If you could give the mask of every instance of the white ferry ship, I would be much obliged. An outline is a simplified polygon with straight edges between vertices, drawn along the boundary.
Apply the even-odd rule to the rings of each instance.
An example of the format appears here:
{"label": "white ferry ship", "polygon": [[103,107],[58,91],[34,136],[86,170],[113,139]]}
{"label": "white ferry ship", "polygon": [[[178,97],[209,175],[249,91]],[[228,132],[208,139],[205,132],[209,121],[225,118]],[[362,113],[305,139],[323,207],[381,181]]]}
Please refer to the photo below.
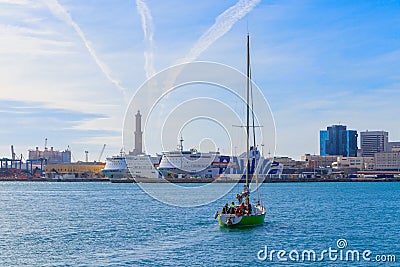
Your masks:
{"label": "white ferry ship", "polygon": [[215,178],[225,170],[229,164],[230,160],[230,156],[224,156],[217,152],[200,152],[195,149],[183,150],[183,140],[181,139],[177,150],[162,153],[162,157],[158,169],[161,174],[166,178],[188,178],[192,177],[207,178]]}
{"label": "white ferry ship", "polygon": [[132,177],[127,167],[125,156],[121,151],[121,154],[117,156],[107,157],[106,159],[106,163],[105,167],[102,171],[110,180],[112,182],[122,181],[132,179]]}
{"label": "white ferry ship", "polygon": [[133,178],[162,178],[156,168],[160,160],[161,156],[139,155],[125,155],[122,151],[119,156],[114,156],[106,158],[106,163],[105,167],[102,171],[110,180],[112,182],[133,182]]}
{"label": "white ferry ship", "polygon": [[158,172],[157,168],[160,162],[161,156],[161,155],[152,156],[143,154],[139,155],[135,155],[137,156],[130,155],[126,155],[126,159],[127,167],[131,174],[134,178],[161,178],[161,174]]}

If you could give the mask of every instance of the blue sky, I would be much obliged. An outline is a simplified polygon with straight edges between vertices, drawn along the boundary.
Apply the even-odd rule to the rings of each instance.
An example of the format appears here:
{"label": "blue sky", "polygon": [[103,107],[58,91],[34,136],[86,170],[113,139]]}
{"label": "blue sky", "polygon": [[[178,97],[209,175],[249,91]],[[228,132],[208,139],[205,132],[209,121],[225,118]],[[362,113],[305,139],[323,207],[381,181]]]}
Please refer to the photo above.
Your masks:
{"label": "blue sky", "polygon": [[[0,156],[10,156],[9,147],[13,143],[17,153],[26,155],[26,151],[37,146],[43,147],[45,137],[50,145],[60,150],[70,146],[76,160],[83,160],[87,149],[91,159],[97,159],[103,144],[107,144],[105,155],[115,155],[122,147],[123,118],[130,98],[146,79],[144,51],[150,51],[153,55],[154,70],[158,72],[184,59],[199,39],[215,23],[216,18],[239,1],[193,1],[189,3],[180,1],[144,1],[152,17],[153,41],[144,36],[141,17],[135,0],[91,1],[67,0],[0,0],[0,124]],[[400,127],[397,121],[400,111],[400,1],[328,1],[254,1],[254,6],[225,33],[214,41],[198,56],[197,60],[213,61],[229,65],[241,71],[245,71],[245,37],[248,27],[252,40],[252,63],[253,79],[261,89],[269,103],[276,122],[276,154],[298,158],[305,153],[318,153],[318,130],[339,122],[357,130],[388,130],[391,141],[400,140]],[[77,26],[84,36],[85,41],[77,30]],[[91,53],[96,55],[98,62]]]}

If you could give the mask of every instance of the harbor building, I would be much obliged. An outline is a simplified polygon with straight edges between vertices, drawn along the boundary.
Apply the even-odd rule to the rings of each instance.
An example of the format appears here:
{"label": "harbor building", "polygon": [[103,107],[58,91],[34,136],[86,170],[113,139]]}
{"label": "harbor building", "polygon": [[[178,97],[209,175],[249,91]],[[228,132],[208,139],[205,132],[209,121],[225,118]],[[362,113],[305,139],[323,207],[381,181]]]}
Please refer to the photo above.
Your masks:
{"label": "harbor building", "polygon": [[331,167],[333,162],[336,162],[337,160],[337,156],[332,156],[330,155],[326,156],[316,155],[306,154],[301,157],[302,162],[303,161],[306,162],[306,166],[310,168],[320,168],[318,167],[324,168]]}
{"label": "harbor building", "polygon": [[338,169],[355,169],[363,171],[364,170],[374,170],[375,168],[375,161],[374,157],[349,157],[337,156],[337,161],[332,163],[332,167]]}
{"label": "harbor building", "polygon": [[356,130],[347,130],[347,127],[344,125],[333,125],[327,127],[327,130],[320,130],[320,156],[327,156],[329,155],[334,156],[343,156],[348,157],[357,156],[357,139],[358,135]]}
{"label": "harbor building", "polygon": [[375,152],[376,153],[385,152],[389,152],[388,136],[388,132],[384,131],[368,131],[368,130],[364,132],[360,132],[360,138],[361,156],[366,157],[374,157]]}
{"label": "harbor building", "polygon": [[400,169],[400,151],[396,152],[382,152],[376,153],[374,154],[375,164],[375,170],[382,171],[399,171]]}
{"label": "harbor building", "polygon": [[69,163],[71,163],[71,151],[69,150],[61,151],[55,150],[52,146],[49,151],[47,147],[42,151],[41,151],[37,146],[35,150],[29,150],[28,153],[28,158],[29,160],[33,160],[46,159],[48,164]]}
{"label": "harbor building", "polygon": [[396,141],[398,142],[388,142],[388,151],[395,152],[400,151],[400,142]]}
{"label": "harbor building", "polygon": [[277,162],[283,164],[284,168],[287,169],[297,169],[306,167],[305,164],[305,162],[301,161],[297,161],[292,158],[285,156],[275,156],[273,159],[274,162]]}
{"label": "harbor building", "polygon": [[70,163],[46,164],[46,173],[49,178],[53,178],[59,176],[66,178],[90,178],[101,177],[105,175],[100,171],[105,168],[105,163],[97,162],[77,162],[75,163]]}

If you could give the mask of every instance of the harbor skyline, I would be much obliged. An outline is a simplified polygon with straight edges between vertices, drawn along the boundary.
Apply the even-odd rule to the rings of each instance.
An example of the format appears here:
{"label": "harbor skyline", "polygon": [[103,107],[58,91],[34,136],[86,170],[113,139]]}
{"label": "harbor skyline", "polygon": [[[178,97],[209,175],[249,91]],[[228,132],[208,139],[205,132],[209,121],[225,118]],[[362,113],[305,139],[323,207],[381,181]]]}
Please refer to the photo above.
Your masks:
{"label": "harbor skyline", "polygon": [[[400,112],[399,66],[400,58],[399,41],[395,34],[399,29],[397,14],[400,8],[398,3],[358,3],[338,2],[333,5],[300,1],[289,1],[272,3],[264,1],[244,1],[224,3],[209,1],[187,5],[172,1],[160,3],[139,1],[105,1],[95,5],[78,1],[1,1],[0,68],[4,76],[0,81],[1,124],[7,126],[0,129],[0,155],[8,155],[10,145],[14,143],[17,154],[42,145],[46,137],[50,145],[63,150],[70,146],[77,160],[85,160],[85,151],[90,150],[91,159],[97,158],[105,142],[107,146],[104,157],[117,154],[122,146],[122,122],[130,98],[152,72],[151,66],[144,67],[147,59],[153,63],[155,73],[181,61],[196,59],[227,64],[245,73],[244,37],[248,29],[252,35],[253,78],[268,100],[276,123],[276,154],[298,158],[305,153],[318,154],[318,130],[339,122],[359,131],[372,130],[384,130],[390,132],[391,140],[400,140],[400,127],[393,122],[393,117]],[[231,29],[218,28],[222,19],[232,23]],[[224,13],[236,7],[236,13]]]}

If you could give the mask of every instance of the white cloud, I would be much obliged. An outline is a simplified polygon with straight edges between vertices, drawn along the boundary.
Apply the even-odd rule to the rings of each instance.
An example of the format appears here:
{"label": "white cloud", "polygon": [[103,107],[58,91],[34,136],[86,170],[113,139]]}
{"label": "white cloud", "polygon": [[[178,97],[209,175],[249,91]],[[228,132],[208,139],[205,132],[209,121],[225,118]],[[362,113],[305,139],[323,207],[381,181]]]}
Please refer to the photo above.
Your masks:
{"label": "white cloud", "polygon": [[30,8],[42,6],[38,2],[33,0],[34,1],[26,0],[0,0],[0,4],[5,4],[21,6],[30,7]]}
{"label": "white cloud", "polygon": [[71,54],[75,52],[72,50],[73,42],[62,40],[56,40],[55,36],[59,34],[48,30],[34,29],[25,27],[10,25],[4,25],[0,25],[0,54],[8,55],[11,54],[34,55],[40,55]]}

